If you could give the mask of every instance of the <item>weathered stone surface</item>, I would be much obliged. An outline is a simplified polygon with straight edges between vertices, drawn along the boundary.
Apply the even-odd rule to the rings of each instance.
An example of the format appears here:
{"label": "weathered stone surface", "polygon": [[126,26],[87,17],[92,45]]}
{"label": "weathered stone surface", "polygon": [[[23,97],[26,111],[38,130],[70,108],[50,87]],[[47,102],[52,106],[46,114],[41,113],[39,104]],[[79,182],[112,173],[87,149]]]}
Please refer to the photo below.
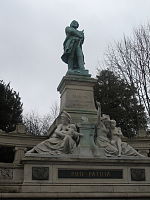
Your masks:
{"label": "weathered stone surface", "polygon": [[[27,157],[23,160],[24,170],[18,171],[19,167],[13,167],[15,177],[10,180],[0,181],[0,189],[2,198],[8,198],[12,197],[17,198],[47,198],[62,198],[66,197],[71,198],[82,198],[80,197],[89,198],[99,198],[126,197],[130,198],[137,197],[150,197],[150,178],[149,167],[150,163],[149,159],[116,159],[82,158],[57,158],[59,157],[48,158],[30,157]],[[91,173],[92,178],[83,178],[82,173],[77,174],[82,176],[81,178],[58,178],[58,170],[70,170],[74,171],[78,170],[81,172],[86,169],[88,172],[108,170],[122,170],[124,176],[120,179],[105,178],[93,178],[93,175]],[[32,167],[43,168],[49,168],[49,180],[32,180]],[[131,179],[131,169],[139,170],[144,169],[145,171],[145,181],[136,181]],[[25,177],[21,177],[20,172]],[[18,173],[18,180],[17,178]]]}
{"label": "weathered stone surface", "polygon": [[138,136],[130,139],[126,138],[123,138],[123,142],[124,141],[131,145],[134,149],[138,150],[138,152],[147,157],[149,157],[150,155],[150,136],[148,135],[144,136],[146,135],[144,135],[141,137]]}
{"label": "weathered stone surface", "polygon": [[131,180],[134,181],[145,181],[145,169],[135,168],[131,168]]}
{"label": "weathered stone surface", "polygon": [[48,180],[49,178],[49,167],[32,167],[32,180]]}
{"label": "weathered stone surface", "polygon": [[75,124],[71,124],[71,116],[65,111],[63,111],[60,116],[61,121],[58,125],[56,129],[49,138],[41,143],[40,143],[26,153],[27,154],[25,155],[33,153],[38,154],[59,155],[62,154],[71,154],[74,150],[76,147],[78,142],[79,142],[81,134],[77,132],[77,128]]}
{"label": "weathered stone surface", "polygon": [[16,164],[20,164],[21,161],[24,156],[25,151],[25,147],[20,146],[16,146],[15,149],[15,154],[14,163]]}
{"label": "weathered stone surface", "polygon": [[[25,167],[25,175],[24,182],[22,186],[22,191],[24,195],[28,193],[29,197],[35,197],[38,190],[40,198],[40,193],[44,194],[44,197],[46,192],[47,197],[54,197],[55,193],[57,193],[57,197],[74,197],[78,198],[82,196],[87,197],[106,197],[108,198],[116,196],[117,197],[139,197],[150,196],[150,182],[149,165],[150,161],[147,159],[135,159],[131,160],[127,159],[104,159],[94,158],[96,159],[83,158],[77,159],[79,158],[43,158],[29,157],[24,159],[23,163]],[[49,175],[49,180],[32,180],[32,167],[49,167],[50,177]],[[133,181],[131,178],[131,169],[145,169],[145,181]],[[69,170],[77,174],[74,175],[78,175],[78,178],[70,177],[59,177],[59,171],[66,171]],[[104,177],[106,172],[112,172],[113,170],[116,172],[122,172],[122,177],[117,177],[112,178],[112,176]],[[89,177],[84,177],[82,173],[83,171],[88,173]],[[96,176],[97,171],[100,173],[100,177]],[[144,195],[142,194],[144,190]]]}
{"label": "weathered stone surface", "polygon": [[3,180],[8,180],[6,179],[10,180],[8,179],[13,179],[13,169],[11,168],[0,168],[0,179]]}
{"label": "weathered stone surface", "polygon": [[67,75],[69,76],[64,76],[57,89],[60,92],[61,96],[60,111],[66,110],[71,116],[74,123],[77,123],[81,121],[82,116],[84,116],[88,118],[89,120],[89,122],[94,122],[96,117],[96,111],[93,94],[93,88],[96,82],[96,80],[92,78],[90,78],[79,76],[75,76]]}

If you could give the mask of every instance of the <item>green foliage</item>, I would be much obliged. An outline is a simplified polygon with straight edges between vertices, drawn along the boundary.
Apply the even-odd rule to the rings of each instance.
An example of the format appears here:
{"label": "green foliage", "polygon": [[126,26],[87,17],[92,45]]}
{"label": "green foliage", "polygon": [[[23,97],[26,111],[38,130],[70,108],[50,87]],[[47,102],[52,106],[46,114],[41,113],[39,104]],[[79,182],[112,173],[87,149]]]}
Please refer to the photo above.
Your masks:
{"label": "green foliage", "polygon": [[101,103],[102,113],[109,114],[111,119],[115,119],[117,123],[117,126],[121,127],[124,136],[131,137],[135,135],[137,131],[141,128],[145,128],[147,124],[147,121],[143,105],[139,105],[139,104],[136,97],[136,88],[132,86],[132,87],[127,84],[123,79],[121,79],[115,75],[112,71],[107,70],[103,70],[98,72],[97,81],[97,83],[94,89],[94,92],[95,100],[100,102]]}
{"label": "green foliage", "polygon": [[0,129],[4,130],[2,131],[10,132],[14,130],[15,130],[16,126],[17,123],[21,123],[22,121],[22,104],[20,100],[19,93],[17,93],[10,88],[10,84],[5,84],[1,79],[0,82]]}

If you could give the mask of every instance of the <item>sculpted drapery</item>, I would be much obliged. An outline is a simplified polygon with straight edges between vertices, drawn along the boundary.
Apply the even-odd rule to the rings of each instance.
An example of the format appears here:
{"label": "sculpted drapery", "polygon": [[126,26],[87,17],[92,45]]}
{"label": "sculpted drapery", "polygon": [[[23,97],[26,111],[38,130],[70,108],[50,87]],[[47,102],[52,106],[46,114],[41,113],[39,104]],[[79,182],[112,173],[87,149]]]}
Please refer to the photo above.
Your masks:
{"label": "sculpted drapery", "polygon": [[98,119],[96,127],[97,131],[96,140],[95,138],[95,143],[98,147],[106,149],[105,150],[105,155],[109,157],[112,156],[117,156],[119,157],[123,155],[126,156],[142,156],[142,155],[138,153],[135,149],[125,142],[122,142],[122,134],[121,129],[120,127],[116,127],[116,121],[114,120],[110,120],[110,117],[107,115],[102,115],[101,117],[101,107],[99,102],[97,102],[98,108]]}
{"label": "sculpted drapery", "polygon": [[72,153],[77,144],[77,143],[79,140],[80,134],[77,132],[76,127],[74,124],[70,124],[71,117],[70,116],[67,112],[63,112],[61,115],[61,123],[59,124],[54,132],[50,138],[42,142],[37,145],[32,149],[27,153],[31,153],[48,154],[63,154],[61,153],[67,154]]}
{"label": "sculpted drapery", "polygon": [[66,27],[65,32],[66,34],[66,38],[63,44],[64,50],[64,52],[61,58],[62,58],[63,61],[68,64],[68,70],[84,70],[84,56],[82,50],[82,45],[84,41],[84,35],[83,31],[76,30],[79,26],[78,22],[74,20],[73,20],[70,25],[71,26]]}

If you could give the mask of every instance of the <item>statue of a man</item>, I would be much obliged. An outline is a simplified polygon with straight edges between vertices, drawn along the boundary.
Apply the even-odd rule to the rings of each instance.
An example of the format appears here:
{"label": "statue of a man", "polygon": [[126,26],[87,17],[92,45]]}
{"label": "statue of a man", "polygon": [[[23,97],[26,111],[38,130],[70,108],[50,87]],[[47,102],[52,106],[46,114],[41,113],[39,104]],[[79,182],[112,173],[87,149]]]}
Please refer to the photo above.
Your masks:
{"label": "statue of a man", "polygon": [[64,52],[61,58],[62,58],[63,61],[68,64],[68,71],[76,70],[79,71],[86,69],[84,67],[84,56],[82,50],[82,45],[84,41],[84,32],[82,31],[77,30],[77,29],[79,26],[78,22],[74,20],[73,20],[69,26],[65,28],[66,38],[63,44],[64,50]]}

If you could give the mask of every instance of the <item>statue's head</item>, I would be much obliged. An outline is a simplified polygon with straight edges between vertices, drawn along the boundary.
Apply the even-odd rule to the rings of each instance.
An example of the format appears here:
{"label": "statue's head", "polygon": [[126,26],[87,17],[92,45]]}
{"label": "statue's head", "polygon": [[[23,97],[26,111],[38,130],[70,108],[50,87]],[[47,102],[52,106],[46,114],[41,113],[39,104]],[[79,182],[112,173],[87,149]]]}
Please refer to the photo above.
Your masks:
{"label": "statue's head", "polygon": [[79,23],[75,20],[73,20],[70,25],[70,27],[72,27],[76,29],[79,27]]}
{"label": "statue's head", "polygon": [[118,135],[122,135],[122,132],[120,127],[118,127]]}
{"label": "statue's head", "polygon": [[101,118],[102,121],[106,128],[110,128],[110,116],[105,114],[103,114]]}
{"label": "statue's head", "polygon": [[114,120],[110,120],[111,124],[110,122],[111,126],[111,128],[115,128],[116,126],[116,121]]}
{"label": "statue's head", "polygon": [[63,111],[60,117],[61,117],[61,122],[64,124],[69,124],[71,120],[71,116],[65,111]]}

